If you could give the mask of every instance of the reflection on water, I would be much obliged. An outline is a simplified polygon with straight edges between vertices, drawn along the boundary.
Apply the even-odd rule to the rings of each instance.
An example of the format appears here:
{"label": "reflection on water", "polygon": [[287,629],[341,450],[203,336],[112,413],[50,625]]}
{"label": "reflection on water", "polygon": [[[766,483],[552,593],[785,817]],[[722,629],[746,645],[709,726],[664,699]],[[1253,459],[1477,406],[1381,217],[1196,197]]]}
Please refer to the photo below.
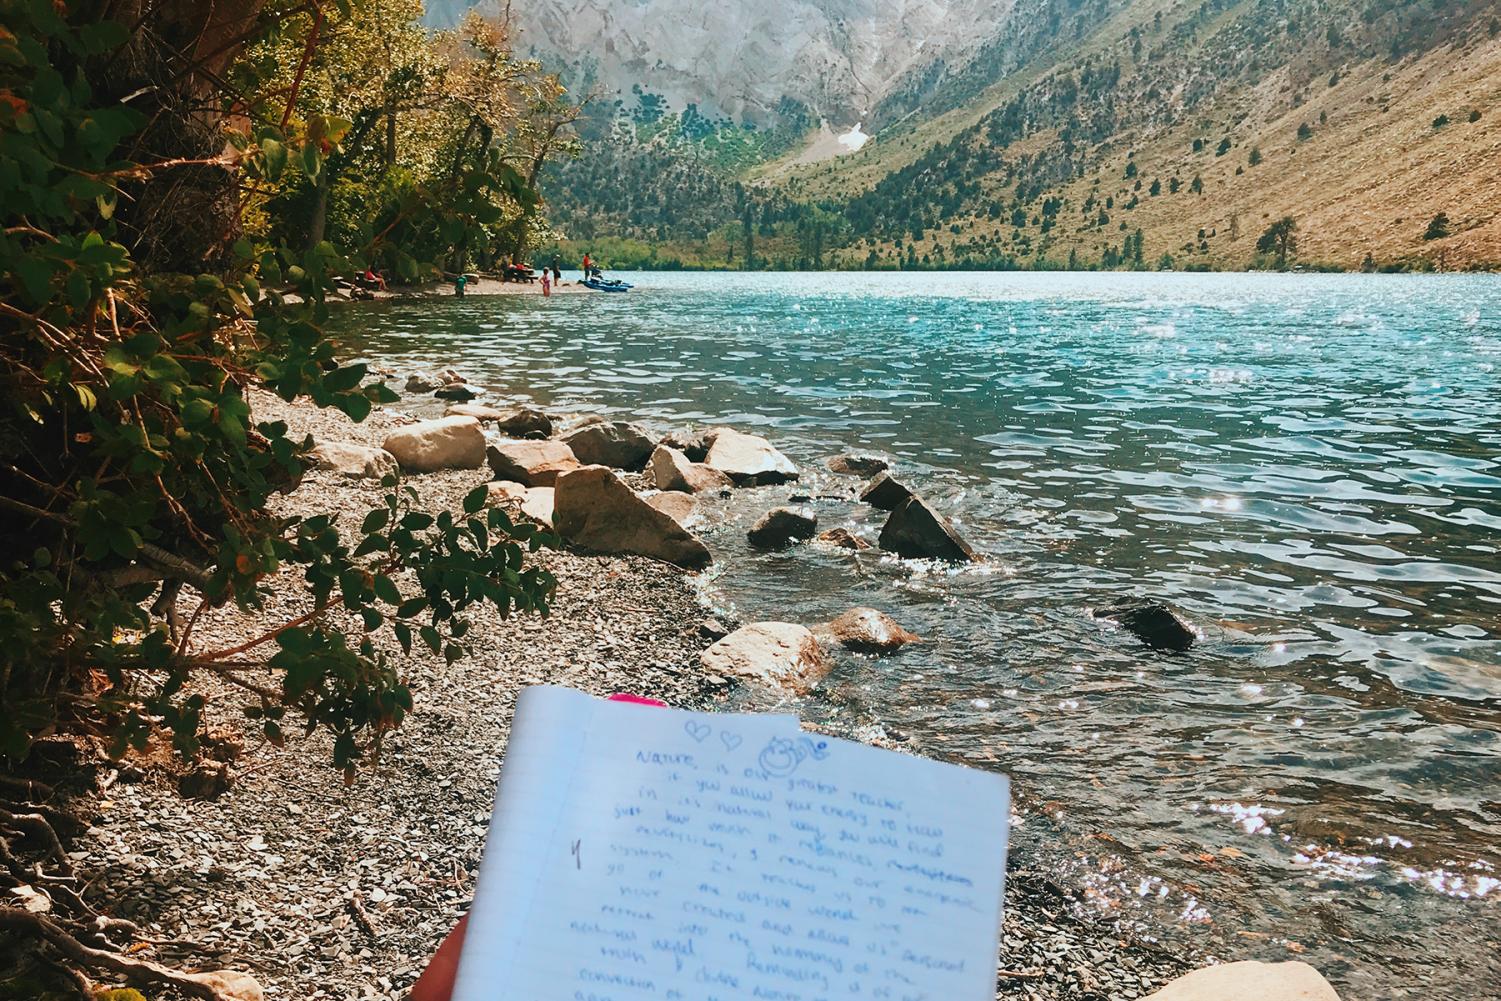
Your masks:
{"label": "reflection on water", "polygon": [[[753,554],[743,532],[777,493],[735,497],[705,531],[721,562],[706,588],[742,616],[817,621],[856,603],[881,607],[931,641],[888,660],[844,663],[806,715],[841,714],[912,732],[936,753],[1012,771],[1035,838],[1078,867],[1091,897],[1107,909],[1145,909],[1181,929],[1212,923],[1246,953],[1285,957],[1290,939],[1358,996],[1468,997],[1497,972],[1501,815],[1501,282],[1489,277],[961,275],[642,275],[630,296],[447,300],[357,308],[340,317],[350,338],[400,368],[452,363],[497,396],[568,410],[631,414],[664,424],[726,423],[766,432],[808,471],[839,448],[894,454],[904,476],[953,517],[988,563],[958,570],[804,546],[786,554]],[[1087,609],[1134,592],[1166,597],[1202,624],[1207,640],[1186,657],[1154,656],[1089,617]],[[873,537],[880,521],[854,503],[818,499],[820,520]],[[810,494],[848,493],[848,481],[818,471]]]}

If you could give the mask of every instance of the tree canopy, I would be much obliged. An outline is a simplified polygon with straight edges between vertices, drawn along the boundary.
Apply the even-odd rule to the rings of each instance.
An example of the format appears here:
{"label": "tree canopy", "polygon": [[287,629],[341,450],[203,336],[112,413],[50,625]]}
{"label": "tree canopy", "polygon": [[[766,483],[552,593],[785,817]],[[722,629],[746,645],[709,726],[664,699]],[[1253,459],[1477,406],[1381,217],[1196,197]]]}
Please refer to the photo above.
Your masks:
{"label": "tree canopy", "polygon": [[[504,25],[472,17],[458,31],[430,36],[414,0],[264,1],[225,8],[182,0],[54,4],[45,0],[6,0],[0,7],[0,502],[11,529],[0,538],[0,756],[13,767],[40,736],[68,727],[105,735],[117,754],[163,728],[185,756],[196,750],[205,702],[192,680],[205,673],[243,691],[256,726],[278,743],[289,715],[332,734],[333,763],[349,776],[413,706],[400,666],[389,653],[419,644],[451,660],[465,655],[466,615],[479,608],[546,611],[555,582],[527,556],[550,538],[486,505],[482,487],[456,511],[421,511],[415,492],[389,477],[383,503],[352,522],[334,512],[287,518],[272,511],[272,494],[296,487],[313,443],[250,413],[249,387],[339,410],[356,421],[395,396],[360,365],[344,363],[322,329],[341,277],[376,265],[413,281],[516,254],[538,235],[536,175],[546,157],[567,150],[576,111],[555,79],[511,54]],[[51,895],[50,917],[0,905],[0,927],[33,931],[30,962],[66,970],[73,985],[94,969],[211,998],[179,973],[122,955],[64,871],[40,891]],[[298,567],[309,609],[233,646],[195,644],[193,627],[204,610],[229,603],[260,610],[273,574]],[[36,832],[52,823],[23,784],[21,801],[0,803],[3,844],[40,847],[31,863],[65,863]],[[15,887],[29,868],[8,850],[0,886]]]}

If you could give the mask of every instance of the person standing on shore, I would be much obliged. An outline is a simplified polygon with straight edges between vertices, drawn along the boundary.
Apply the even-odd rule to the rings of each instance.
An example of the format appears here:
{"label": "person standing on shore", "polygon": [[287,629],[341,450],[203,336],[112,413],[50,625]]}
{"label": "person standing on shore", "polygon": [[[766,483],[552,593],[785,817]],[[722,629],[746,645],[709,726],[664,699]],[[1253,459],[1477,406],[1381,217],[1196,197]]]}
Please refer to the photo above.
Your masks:
{"label": "person standing on shore", "polygon": [[582,268],[582,279],[586,280],[590,277],[592,264],[590,256],[587,252],[583,255]]}
{"label": "person standing on shore", "polygon": [[543,268],[541,275],[541,286],[543,297],[549,297],[551,293],[551,277],[547,269]]}
{"label": "person standing on shore", "polygon": [[465,286],[468,280],[466,274],[459,274],[454,281],[456,297],[463,297],[465,293]]}
{"label": "person standing on shore", "polygon": [[560,260],[555,256],[552,261],[551,266],[553,280],[555,285],[561,285],[561,279]]}

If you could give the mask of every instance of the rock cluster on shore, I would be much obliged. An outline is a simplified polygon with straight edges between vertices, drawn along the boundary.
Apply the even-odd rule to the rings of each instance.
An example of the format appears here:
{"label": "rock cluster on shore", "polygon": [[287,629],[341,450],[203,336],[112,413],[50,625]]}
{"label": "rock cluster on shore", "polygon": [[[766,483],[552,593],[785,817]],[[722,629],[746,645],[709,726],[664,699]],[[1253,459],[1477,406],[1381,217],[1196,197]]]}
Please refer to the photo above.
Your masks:
{"label": "rock cluster on shore", "polygon": [[[777,709],[788,691],[807,691],[842,657],[889,654],[920,639],[874,608],[856,608],[822,624],[754,623],[737,628],[706,618],[684,573],[654,558],[545,550],[536,554],[561,582],[551,617],[500,616],[484,608],[472,614],[472,657],[451,665],[417,647],[409,657],[388,648],[413,686],[417,707],[352,787],[334,769],[308,766],[331,749],[324,734],[299,747],[258,746],[228,795],[188,803],[178,797],[175,777],[153,765],[120,776],[96,822],[71,855],[95,902],[140,923],[155,939],[198,942],[225,965],[254,969],[269,996],[323,1001],[400,1000],[470,901],[516,691],[526,684],[561,684],[602,695],[625,690],[691,709],[723,706],[729,678],[755,681],[736,691],[736,708]],[[1168,984],[1156,1001],[1333,1001],[1306,979],[1267,980],[1260,969],[1221,968],[1232,981],[1171,981],[1197,963],[1069,901],[1046,862],[1014,843],[1007,878],[998,997],[1048,1001],[1101,998],[1135,1001]],[[607,529],[592,523],[616,504],[693,552],[683,520],[660,509],[729,488],[730,474],[699,491],[661,483],[652,457],[644,474],[582,464],[548,422],[547,438],[525,444],[554,446],[551,469],[521,463],[510,451],[528,432],[486,442],[546,483],[490,478],[489,499],[545,524],[558,520],[560,502],[583,519],[584,536]],[[366,450],[321,459],[296,491],[275,501],[285,515],[333,512],[357,518],[386,492],[370,474],[398,461],[381,446],[403,426],[385,410],[358,426],[335,414],[255,394],[258,419],[283,420],[321,443]],[[211,648],[233,644],[308,610],[303,589],[272,582],[266,609],[214,608],[199,622],[194,640]],[[457,509],[463,497],[495,473],[460,448],[454,465],[411,477],[421,460],[400,467],[426,507]],[[670,467],[702,466],[714,444],[714,433],[680,432],[658,440],[649,457],[671,448]],[[206,713],[215,725],[237,726],[243,693],[213,681]],[[840,736],[870,737],[836,716],[820,725]],[[864,542],[838,526],[822,536],[830,546]],[[498,421],[473,413],[450,413],[493,428]],[[1276,968],[1277,975],[1302,979],[1303,971]]]}

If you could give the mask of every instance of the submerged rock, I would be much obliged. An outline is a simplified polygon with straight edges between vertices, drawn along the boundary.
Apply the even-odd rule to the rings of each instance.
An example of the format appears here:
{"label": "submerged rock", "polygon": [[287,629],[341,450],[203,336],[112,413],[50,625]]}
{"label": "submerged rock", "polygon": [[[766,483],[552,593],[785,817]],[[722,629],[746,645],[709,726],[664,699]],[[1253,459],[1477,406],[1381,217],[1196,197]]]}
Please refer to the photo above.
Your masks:
{"label": "submerged rock", "polygon": [[795,542],[812,538],[815,533],[817,521],[815,514],[798,508],[779,507],[765,513],[748,532],[747,537],[752,545],[762,549],[783,549]]}
{"label": "submerged rock", "polygon": [[1149,599],[1127,599],[1095,611],[1095,617],[1115,622],[1153,649],[1183,652],[1191,648],[1199,637],[1187,622],[1164,603]]}
{"label": "submerged rock", "polygon": [[886,458],[876,455],[852,453],[848,453],[826,459],[827,468],[836,473],[870,477],[886,471],[890,468],[890,462]]}
{"label": "submerged rock", "polygon": [[821,533],[817,536],[818,540],[838,548],[854,551],[866,550],[871,548],[870,544],[843,527],[837,527]]}
{"label": "submerged rock", "polygon": [[1270,963],[1243,961],[1199,969],[1178,978],[1147,997],[1144,1001],[1340,1001],[1337,992],[1315,968],[1303,962]]}
{"label": "submerged rock", "polygon": [[640,425],[619,421],[600,421],[585,425],[569,432],[562,438],[584,465],[600,465],[629,470],[640,470],[653,452],[655,442]]}
{"label": "submerged rock", "polygon": [[610,554],[624,553],[652,557],[690,569],[699,569],[711,563],[710,552],[697,537],[683,528],[671,515],[657,509],[637,494],[611,469],[598,465],[591,465],[557,475],[554,499],[554,525],[560,535],[583,549]]}
{"label": "submerged rock", "polygon": [[309,453],[315,468],[336,472],[347,476],[380,479],[400,472],[396,458],[384,449],[349,443],[320,443]]}
{"label": "submerged rock", "polygon": [[485,462],[485,440],[479,421],[471,417],[451,416],[433,420],[423,421],[394,430],[384,441],[383,446],[398,462],[402,470],[410,472],[429,472],[451,468],[479,468]]}
{"label": "submerged rock", "polygon": [[978,557],[949,521],[930,507],[923,499],[914,495],[910,497],[899,507],[892,511],[880,533],[878,541],[881,548],[905,558],[929,558],[960,562],[977,561]]}
{"label": "submerged rock", "polygon": [[849,610],[827,623],[824,629],[833,639],[848,649],[864,653],[890,653],[909,643],[920,642],[919,636],[906,630],[884,613],[870,607],[857,607]]}
{"label": "submerged rock", "polygon": [[704,460],[706,464],[726,474],[738,485],[768,485],[789,482],[799,478],[797,467],[764,438],[730,429],[721,429],[716,434]]}
{"label": "submerged rock", "polygon": [[860,500],[880,510],[893,511],[914,494],[910,489],[883,471],[876,474],[860,494]]}
{"label": "submerged rock", "polygon": [[830,665],[812,632],[801,625],[779,622],[758,622],[742,626],[702,652],[700,660],[706,669],[715,674],[736,677],[805,694],[828,672]]}
{"label": "submerged rock", "polygon": [[506,441],[489,446],[485,453],[490,467],[497,479],[515,481],[528,486],[552,486],[560,474],[580,468],[580,463],[568,445],[558,441],[547,440],[543,441]]}
{"label": "submerged rock", "polygon": [[726,474],[709,466],[689,460],[685,453],[665,444],[659,444],[652,453],[648,465],[648,472],[655,487],[660,490],[696,493],[725,489],[731,486],[732,482]]}

